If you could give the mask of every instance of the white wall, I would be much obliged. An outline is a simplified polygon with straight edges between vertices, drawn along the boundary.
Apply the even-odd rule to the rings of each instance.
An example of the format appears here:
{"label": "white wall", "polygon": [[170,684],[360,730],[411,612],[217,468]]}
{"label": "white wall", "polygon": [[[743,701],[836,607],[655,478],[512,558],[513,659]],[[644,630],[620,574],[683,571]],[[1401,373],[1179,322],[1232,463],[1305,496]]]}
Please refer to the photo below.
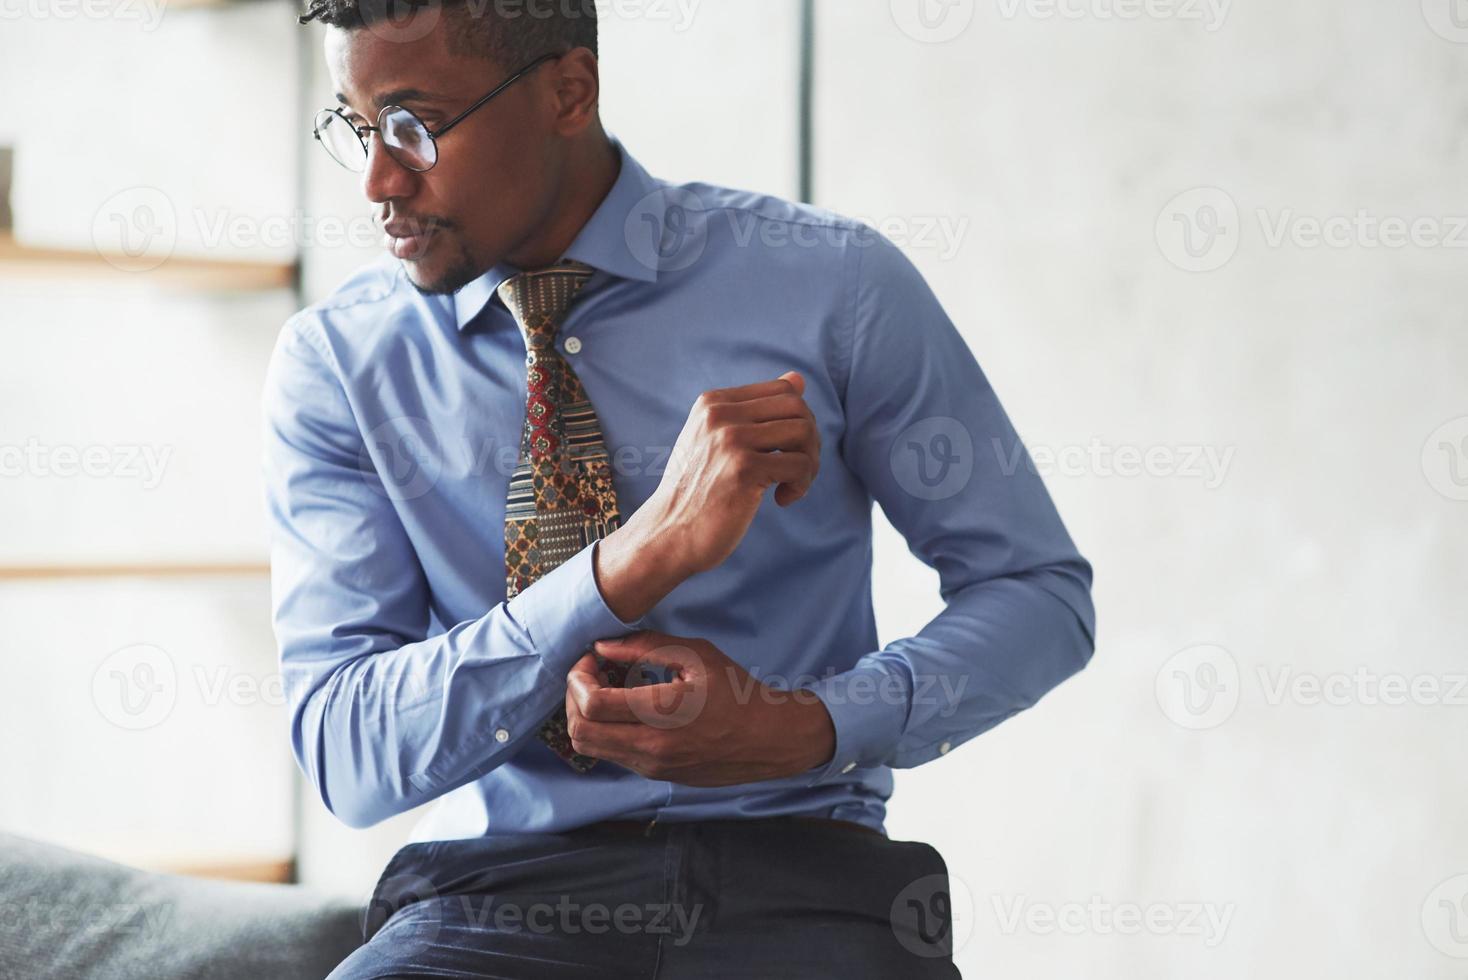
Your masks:
{"label": "white wall", "polygon": [[[1462,214],[1468,50],[1433,33],[1417,3],[1331,8],[1293,0],[1233,5],[1222,22],[1101,19],[1101,0],[1065,4],[1083,16],[1045,18],[1042,3],[954,4],[929,34],[902,0],[828,0],[819,7],[818,203],[891,223],[968,339],[1033,452],[1062,457],[1046,479],[1079,546],[1095,563],[1100,645],[1092,667],[1033,710],[927,767],[899,773],[888,831],[935,844],[974,905],[960,963],[967,975],[1031,977],[1463,976],[1468,948],[1451,943],[1442,898],[1465,899],[1465,882],[1436,886],[1468,869],[1468,795],[1459,772],[1468,703],[1387,706],[1357,668],[1451,686],[1465,673],[1468,487],[1453,483],[1433,430],[1455,418],[1454,442],[1468,435],[1468,341],[1461,304],[1464,248],[1271,245],[1255,211],[1279,215],[1449,219]],[[938,609],[934,583],[889,530],[878,556],[879,621],[886,640],[915,630]],[[1240,215],[1196,261],[1181,247],[1175,213],[1197,222],[1232,200]],[[1270,697],[1281,678],[1344,673],[1344,706]],[[1102,918],[1130,904],[1179,919],[1129,936]],[[1193,904],[1233,916],[1218,943],[1181,927]],[[1117,475],[1122,447],[1159,448],[1150,475]],[[1189,474],[1192,446],[1230,460],[1217,480]],[[943,224],[962,231],[955,250],[925,231]],[[1205,712],[1209,668],[1228,686]],[[1174,195],[1200,186],[1222,189],[1175,204]],[[1046,913],[1083,914],[1059,930]]]}
{"label": "white wall", "polygon": [[[1226,5],[1223,20],[1103,19],[1113,2],[1066,0],[1071,16],[1045,17],[1042,0],[932,3],[930,29],[913,18],[918,0],[825,0],[818,6],[817,203],[871,219],[903,242],[965,334],[1034,453],[1064,458],[1046,479],[1077,542],[1096,565],[1100,644],[1094,666],[1028,713],[921,769],[900,772],[888,824],[891,836],[935,843],[973,906],[959,962],[971,977],[1463,976],[1468,968],[1443,904],[1468,901],[1468,790],[1458,777],[1468,705],[1387,705],[1357,670],[1449,685],[1464,672],[1468,402],[1458,247],[1373,247],[1354,230],[1343,249],[1269,240],[1280,216],[1428,219],[1419,231],[1452,233],[1467,156],[1468,39],[1436,1],[1325,10],[1302,0]],[[0,585],[0,734],[1,826],[132,859],[274,857],[289,843],[292,778],[283,711],[268,688],[274,657],[264,579]],[[288,293],[217,297],[157,292],[145,276],[127,286],[42,282],[0,274],[0,445],[169,447],[169,462],[156,486],[125,475],[0,477],[4,563],[263,560],[254,411],[269,344],[294,305]],[[262,123],[268,106],[293,106],[296,26],[282,3],[222,11],[171,10],[153,26],[111,18],[6,20],[0,46],[0,138],[21,142],[15,212],[23,234],[85,248],[114,194],[142,184],[167,196],[181,253],[263,256],[282,251],[238,234],[212,250],[204,232],[223,215],[254,227],[292,217],[297,132],[293,110]],[[795,194],[796,5],[788,0],[696,4],[692,22],[649,17],[604,22],[604,117],[654,174]],[[361,833],[343,828],[305,791],[303,877],[324,887],[364,894],[415,815]],[[887,529],[878,550],[878,618],[886,640],[912,632],[938,610],[936,583]],[[145,663],[172,673],[168,712],[140,729],[110,684]],[[354,177],[321,156],[308,158],[312,216],[365,215]],[[376,251],[305,242],[308,294],[316,297]],[[1340,706],[1272,690],[1304,674],[1346,682]],[[1174,918],[1135,935],[1093,918],[1135,908]],[[1181,231],[1211,216],[1222,218],[1214,245],[1191,257]],[[1117,451],[1156,450],[1151,476],[1116,475]],[[1188,921],[1195,907],[1229,917],[1221,938]],[[1079,912],[1079,930],[1046,928],[1045,914]],[[1195,449],[1227,464],[1195,473]],[[1221,9],[1157,1],[1151,11]],[[330,98],[318,61],[312,94]]]}
{"label": "white wall", "polygon": [[[292,851],[293,764],[275,670],[266,577],[183,580],[116,578],[0,583],[0,734],[7,748],[0,758],[0,828],[151,866],[284,860]],[[1,566],[260,563],[267,557],[259,475],[259,385],[276,331],[295,307],[289,290],[221,294],[165,288],[150,272],[118,273],[98,262],[99,277],[40,275],[0,263],[0,445]],[[290,219],[295,185],[295,85],[288,4],[269,3],[220,11],[86,5],[103,16],[81,16],[82,5],[10,5],[0,28],[0,138],[18,147],[13,198],[17,234],[29,242],[80,250],[117,247],[115,218],[165,230],[176,254],[225,259],[291,258],[294,246],[270,247],[250,232]],[[212,243],[207,231],[222,221],[242,231]]]}

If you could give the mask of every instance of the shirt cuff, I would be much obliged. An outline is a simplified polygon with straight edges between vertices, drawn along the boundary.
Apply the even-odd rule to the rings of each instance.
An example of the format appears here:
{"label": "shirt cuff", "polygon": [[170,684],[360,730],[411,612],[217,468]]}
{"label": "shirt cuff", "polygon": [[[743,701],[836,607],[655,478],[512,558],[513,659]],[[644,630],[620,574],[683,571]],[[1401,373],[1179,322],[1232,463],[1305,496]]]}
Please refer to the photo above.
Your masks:
{"label": "shirt cuff", "polygon": [[563,678],[596,640],[625,635],[643,628],[644,617],[627,623],[611,612],[595,580],[594,560],[599,541],[595,542],[541,577],[506,603],[512,617],[523,624],[547,672]]}
{"label": "shirt cuff", "polygon": [[811,786],[849,774],[860,768],[885,765],[896,749],[909,715],[911,692],[904,678],[879,664],[866,663],[840,674],[821,679],[806,688],[817,694],[829,712],[835,729],[835,748],[831,761],[806,771],[804,785]]}

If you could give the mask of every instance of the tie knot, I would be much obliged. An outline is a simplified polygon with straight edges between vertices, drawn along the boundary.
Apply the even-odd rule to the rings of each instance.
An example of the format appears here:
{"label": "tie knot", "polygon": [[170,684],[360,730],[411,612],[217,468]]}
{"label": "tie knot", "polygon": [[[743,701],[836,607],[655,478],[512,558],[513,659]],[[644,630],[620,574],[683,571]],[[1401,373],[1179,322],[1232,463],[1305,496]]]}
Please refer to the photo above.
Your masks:
{"label": "tie knot", "polygon": [[547,348],[553,343],[556,333],[573,301],[595,272],[592,267],[573,260],[566,260],[556,266],[540,270],[523,272],[508,279],[499,286],[498,293],[520,327],[530,349]]}

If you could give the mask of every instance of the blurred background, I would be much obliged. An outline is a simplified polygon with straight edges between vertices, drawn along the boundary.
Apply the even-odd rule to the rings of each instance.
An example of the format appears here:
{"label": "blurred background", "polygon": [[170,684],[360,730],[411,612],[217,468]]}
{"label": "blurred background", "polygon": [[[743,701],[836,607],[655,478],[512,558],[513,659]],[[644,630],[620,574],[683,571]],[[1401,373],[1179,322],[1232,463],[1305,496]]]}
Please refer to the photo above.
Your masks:
{"label": "blurred background", "polygon": [[[874,224],[916,261],[988,373],[1095,573],[1100,644],[1091,667],[1030,710],[946,757],[897,775],[888,835],[931,842],[947,859],[960,917],[958,963],[967,976],[1001,977],[1468,976],[1468,336],[1465,309],[1468,250],[1468,2],[1441,0],[1335,6],[1292,0],[606,0],[601,9],[604,123],[655,174],[799,197]],[[358,832],[338,824],[303,785],[292,759],[271,631],[257,402],[268,355],[284,320],[381,250],[354,178],[310,145],[309,115],[331,101],[316,28],[300,28],[286,0],[0,0],[0,399],[0,828],[149,868],[309,884],[363,899],[419,813]],[[876,600],[883,641],[913,633],[940,609],[936,579],[880,519]]]}

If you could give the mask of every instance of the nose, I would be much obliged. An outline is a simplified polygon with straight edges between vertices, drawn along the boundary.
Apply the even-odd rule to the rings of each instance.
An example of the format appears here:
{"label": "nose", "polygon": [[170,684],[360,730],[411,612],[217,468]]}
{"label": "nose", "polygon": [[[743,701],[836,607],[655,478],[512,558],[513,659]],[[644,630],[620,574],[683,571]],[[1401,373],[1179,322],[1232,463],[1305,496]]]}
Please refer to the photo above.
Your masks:
{"label": "nose", "polygon": [[369,201],[376,204],[411,196],[415,188],[419,175],[401,164],[388,153],[378,132],[368,133],[368,156],[361,180],[362,191]]}

